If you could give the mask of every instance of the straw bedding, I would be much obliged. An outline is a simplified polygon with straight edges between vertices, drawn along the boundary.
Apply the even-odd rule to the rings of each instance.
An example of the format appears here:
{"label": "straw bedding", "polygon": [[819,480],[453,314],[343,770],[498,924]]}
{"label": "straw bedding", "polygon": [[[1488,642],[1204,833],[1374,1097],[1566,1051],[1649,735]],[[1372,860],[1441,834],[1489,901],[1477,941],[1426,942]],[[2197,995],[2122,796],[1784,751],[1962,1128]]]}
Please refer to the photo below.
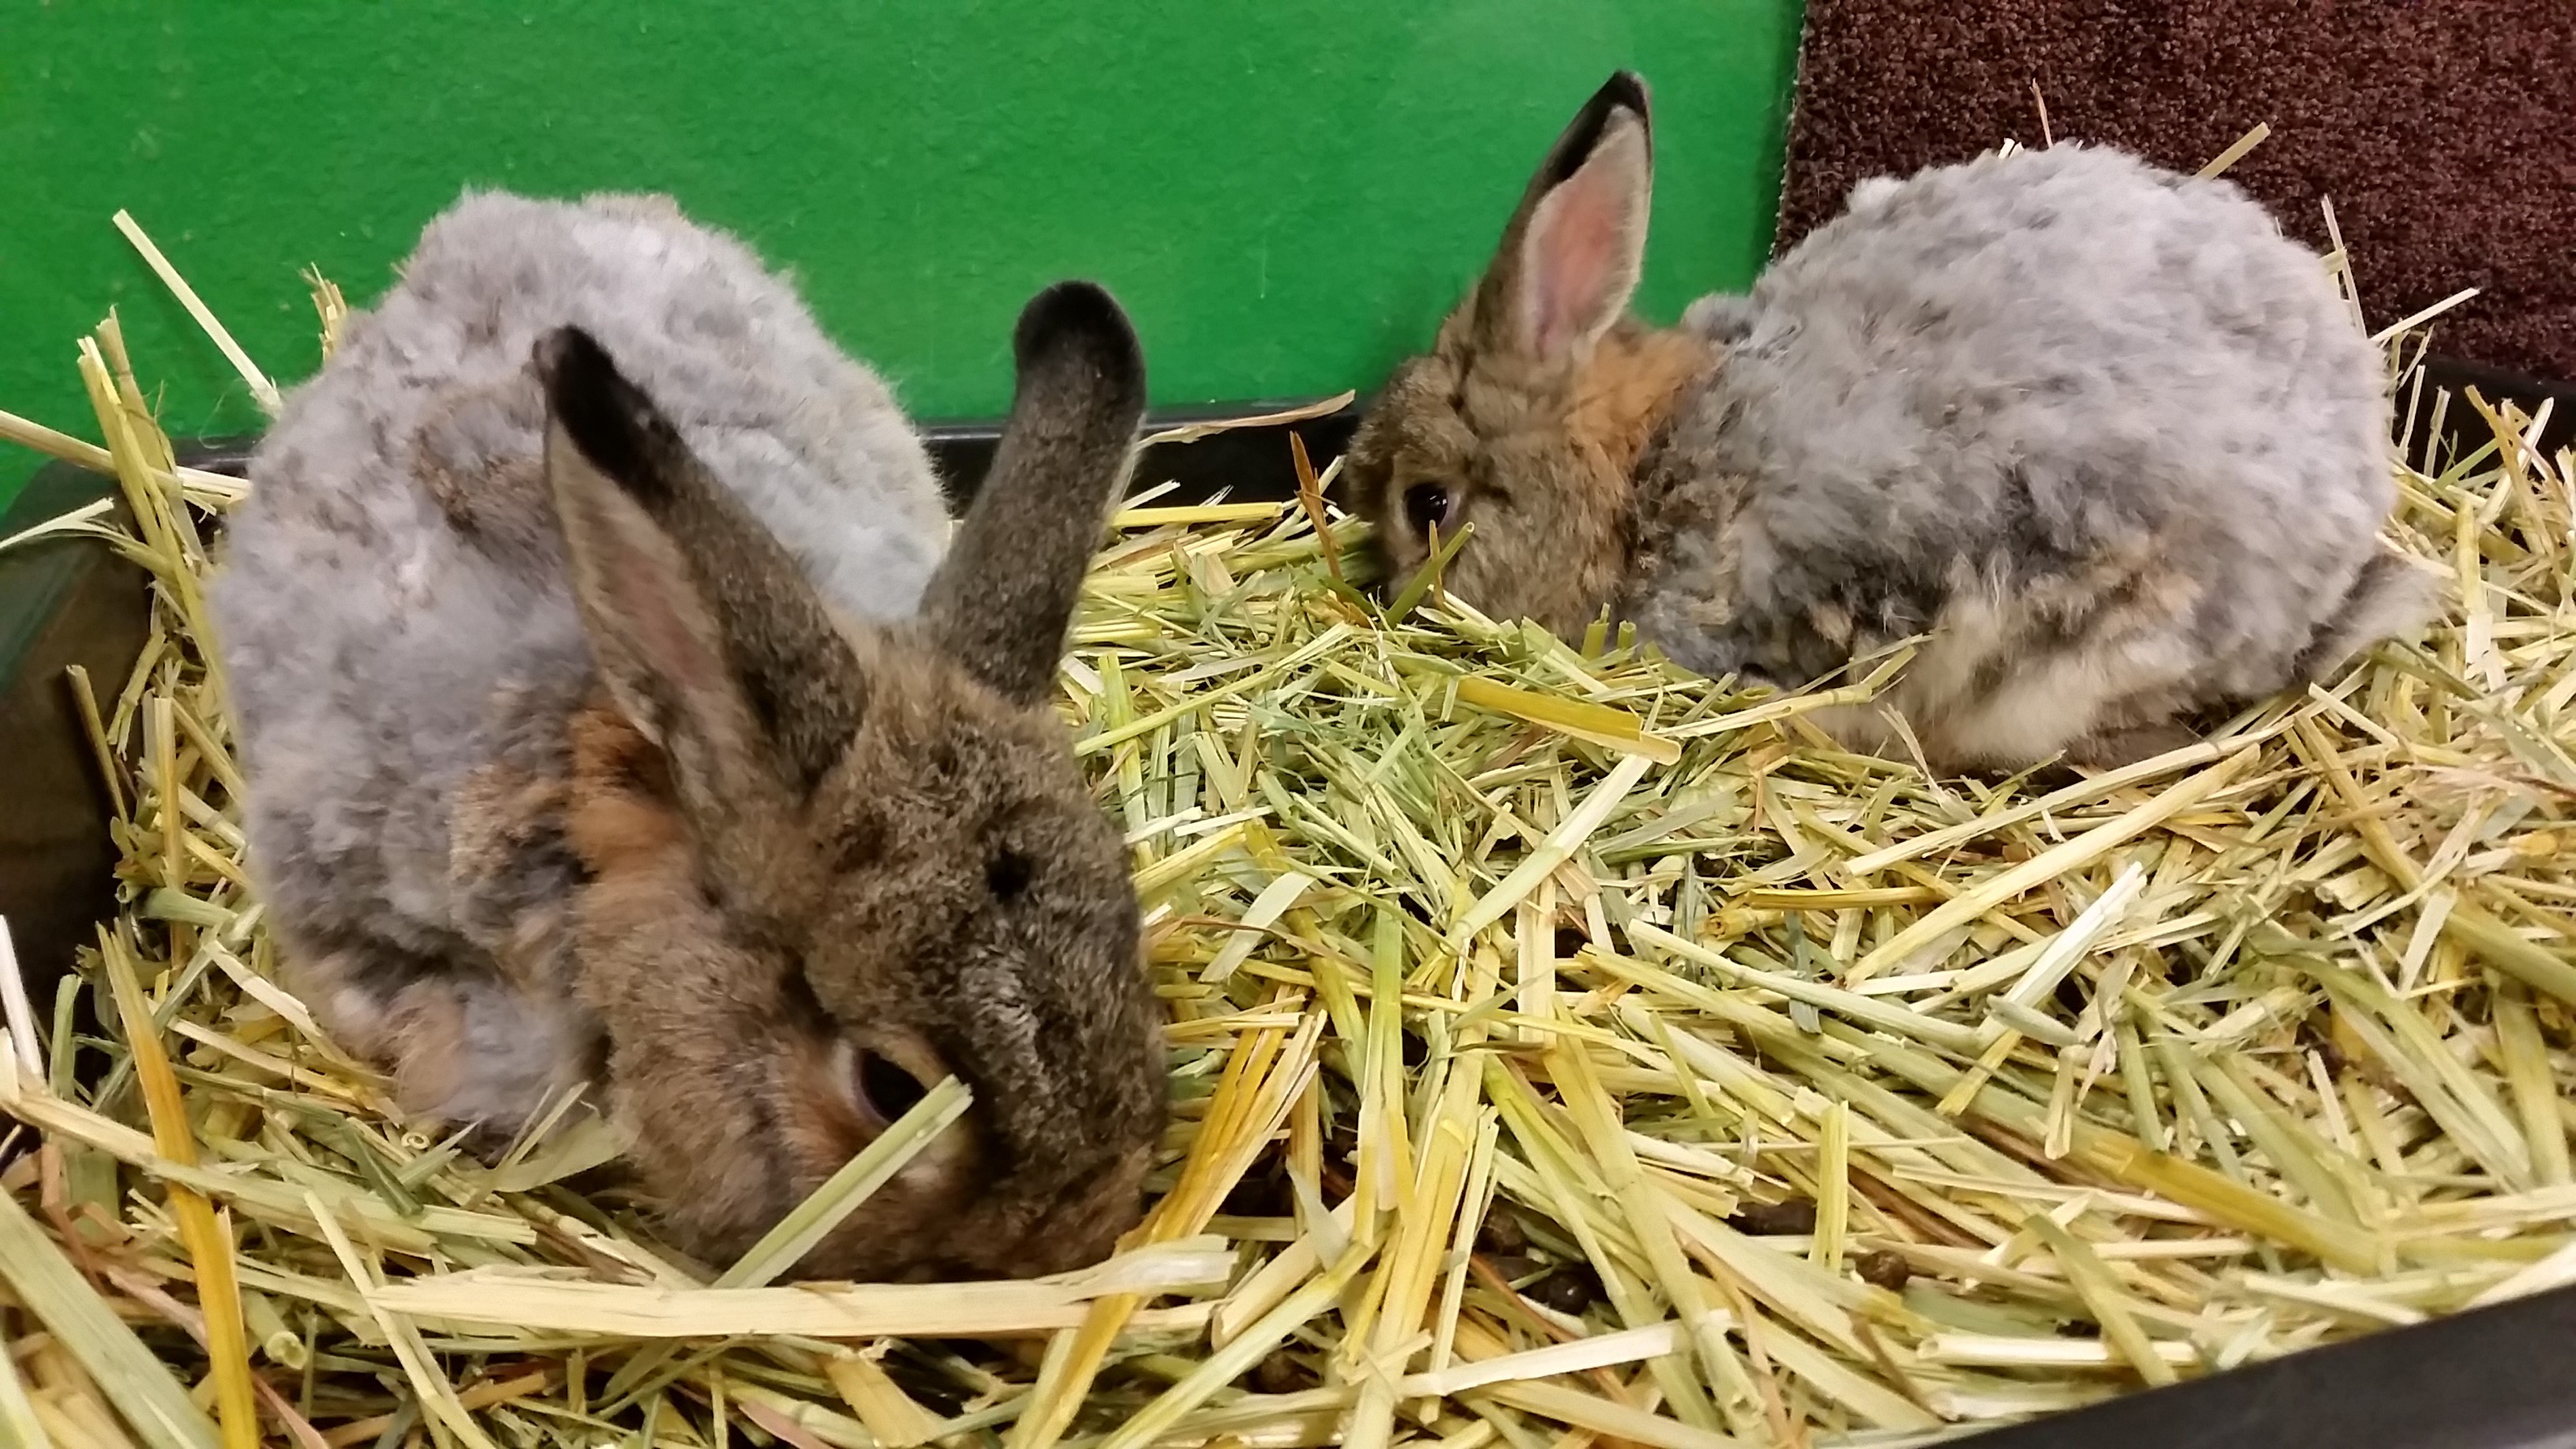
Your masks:
{"label": "straw bedding", "polygon": [[[1,416],[9,435],[115,473],[133,521],[80,517],[154,572],[157,629],[132,680],[76,680],[115,799],[125,908],[57,1000],[9,1000],[0,1102],[34,1143],[0,1178],[0,1440],[26,1444],[1098,1446],[1441,1443],[1459,1449],[1917,1443],[2576,1280],[2571,1027],[2576,1027],[2576,575],[2569,459],[2533,456],[2528,419],[2488,413],[2495,441],[2467,458],[2411,461],[2391,537],[2454,577],[2450,611],[2420,645],[2389,645],[2333,688],[2273,703],[2193,749],[2053,790],[1948,779],[1836,751],[1803,717],[1883,681],[1900,655],[1787,698],[1695,680],[1615,637],[1564,641],[1482,618],[1423,578],[1382,609],[1357,590],[1359,526],[1320,503],[1128,509],[1098,565],[1062,679],[1081,754],[1130,839],[1168,1031],[1174,1115],[1151,1219],[1112,1263],[1053,1282],[899,1287],[780,1283],[799,1236],[829,1222],[963,1104],[943,1089],[742,1264],[689,1264],[656,1243],[637,1205],[585,1186],[616,1144],[575,1106],[496,1167],[389,1113],[382,1082],[334,1050],[285,991],[244,870],[222,679],[201,631],[205,535],[239,485],[174,467],[112,322],[80,346],[105,450]],[[2400,410],[2484,408],[2412,385],[2413,323],[2389,336]]]}

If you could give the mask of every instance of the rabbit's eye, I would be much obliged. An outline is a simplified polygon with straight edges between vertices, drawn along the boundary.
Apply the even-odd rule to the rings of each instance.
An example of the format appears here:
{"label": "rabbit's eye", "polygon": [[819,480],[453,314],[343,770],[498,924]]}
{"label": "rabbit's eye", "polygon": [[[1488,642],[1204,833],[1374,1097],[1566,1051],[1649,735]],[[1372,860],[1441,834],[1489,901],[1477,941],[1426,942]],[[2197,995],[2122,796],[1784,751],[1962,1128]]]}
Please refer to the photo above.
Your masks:
{"label": "rabbit's eye", "polygon": [[851,1088],[860,1106],[886,1124],[891,1124],[923,1099],[927,1090],[914,1075],[885,1057],[864,1048],[858,1048],[853,1051]]}
{"label": "rabbit's eye", "polygon": [[1436,529],[1446,532],[1450,528],[1454,499],[1451,490],[1443,484],[1423,483],[1409,488],[1404,495],[1404,506],[1408,522],[1414,534],[1427,535]]}

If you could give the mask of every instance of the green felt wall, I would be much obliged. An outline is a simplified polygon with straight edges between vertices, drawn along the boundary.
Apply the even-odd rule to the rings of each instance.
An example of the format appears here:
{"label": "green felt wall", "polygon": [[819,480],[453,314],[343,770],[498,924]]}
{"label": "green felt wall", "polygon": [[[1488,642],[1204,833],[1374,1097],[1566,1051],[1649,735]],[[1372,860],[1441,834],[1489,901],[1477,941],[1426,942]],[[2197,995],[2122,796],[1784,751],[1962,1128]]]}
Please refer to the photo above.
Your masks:
{"label": "green felt wall", "polygon": [[[0,0],[0,150],[11,175],[0,213],[0,407],[89,436],[72,341],[115,305],[174,435],[238,431],[258,423],[243,388],[108,223],[129,208],[272,375],[292,381],[316,363],[313,314],[298,272],[314,263],[361,304],[381,290],[422,224],[467,184],[553,193],[658,188],[797,270],[827,328],[889,374],[922,418],[988,415],[1008,401],[1007,330],[1026,295],[1061,275],[1097,276],[1126,301],[1146,342],[1158,404],[1282,398],[1367,387],[1429,327],[1480,263],[1532,163],[1579,101],[1616,65],[1639,67],[1657,91],[1658,213],[1643,307],[1665,317],[1702,290],[1745,282],[1769,245],[1797,33],[1798,0],[1467,0],[1080,5],[933,0],[590,3]],[[37,460],[0,454],[0,499]]]}

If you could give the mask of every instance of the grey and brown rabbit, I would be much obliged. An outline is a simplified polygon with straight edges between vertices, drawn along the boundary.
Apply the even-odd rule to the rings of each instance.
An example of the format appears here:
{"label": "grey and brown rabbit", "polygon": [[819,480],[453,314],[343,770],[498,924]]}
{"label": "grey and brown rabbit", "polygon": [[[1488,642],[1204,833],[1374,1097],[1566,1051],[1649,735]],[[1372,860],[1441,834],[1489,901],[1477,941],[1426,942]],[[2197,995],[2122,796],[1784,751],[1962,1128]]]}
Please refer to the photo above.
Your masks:
{"label": "grey and brown rabbit", "polygon": [[2365,647],[2420,622],[2433,601],[2429,577],[2377,541],[2394,492],[2383,364],[2322,265],[2230,183],[2169,174],[2116,151],[2061,144],[1862,184],[1843,215],[1793,247],[1744,297],[1710,296],[1668,331],[1629,315],[1646,241],[1652,153],[1646,88],[1622,72],[1586,104],[1529,184],[1491,266],[1424,354],[1398,367],[1352,443],[1346,474],[1394,572],[1418,568],[1434,534],[1474,526],[1445,583],[1489,615],[1527,617],[1569,636],[1609,610],[1688,668],[1796,687],[1903,639],[1926,641],[1879,706],[1833,712],[1819,720],[1854,747],[1903,752],[1902,722],[1935,768],[2020,768],[2063,752],[2079,763],[2116,764],[2188,742],[2188,720],[2327,676]]}
{"label": "grey and brown rabbit", "polygon": [[257,453],[212,600],[242,732],[253,858],[295,987],[343,1043],[389,1066],[412,1109],[510,1134],[559,1091],[587,1083],[632,1145],[627,1162],[681,1246],[718,1263],[738,1253],[946,1074],[973,1089],[973,1111],[804,1259],[807,1275],[890,1278],[1051,1272],[1097,1259],[1134,1220],[1165,1115],[1159,1014],[1139,957],[1137,908],[1119,835],[1091,797],[1050,701],[1074,598],[1127,465],[1145,394],[1138,343],[1106,292],[1069,282],[1036,297],[1017,328],[1018,391],[997,459],[952,543],[924,449],[881,382],[830,344],[791,289],[742,246],[655,198],[597,197],[575,204],[475,194],[430,225],[397,286],[290,402]]}

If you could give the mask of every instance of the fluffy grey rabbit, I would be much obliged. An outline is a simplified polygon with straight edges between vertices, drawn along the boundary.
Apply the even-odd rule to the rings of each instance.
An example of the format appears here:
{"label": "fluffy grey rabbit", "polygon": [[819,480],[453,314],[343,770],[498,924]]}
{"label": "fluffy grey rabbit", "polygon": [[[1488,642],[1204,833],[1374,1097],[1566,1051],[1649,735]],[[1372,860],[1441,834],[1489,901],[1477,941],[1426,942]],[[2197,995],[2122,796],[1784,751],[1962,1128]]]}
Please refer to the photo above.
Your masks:
{"label": "fluffy grey rabbit", "polygon": [[1018,324],[1018,394],[992,472],[952,543],[925,451],[883,384],[829,343],[792,290],[735,240],[690,223],[664,199],[601,196],[574,205],[481,193],[432,222],[394,289],[291,401],[257,453],[212,602],[243,736],[253,857],[295,986],[341,1042],[387,1065],[412,1109],[511,1133],[553,1092],[587,1082],[632,1143],[631,1165],[682,1245],[716,1262],[740,1251],[948,1073],[974,1090],[974,1110],[804,1260],[808,1274],[865,1277],[1043,1273],[1096,1260],[1133,1221],[1165,1114],[1158,1011],[1139,959],[1137,908],[1119,835],[1090,796],[1051,700],[1069,616],[1144,405],[1142,358],[1123,313],[1098,287],[1067,282],[1036,297]]}
{"label": "fluffy grey rabbit", "polygon": [[1795,687],[1895,641],[1929,639],[1879,705],[1819,719],[1854,747],[1901,751],[1900,718],[1935,768],[2019,768],[2057,755],[2104,766],[2187,743],[2190,720],[2326,676],[2378,639],[2414,627],[2432,606],[2430,579],[2376,539],[2394,493],[2383,365],[2322,266],[2233,185],[2162,172],[2120,152],[2065,144],[1858,186],[1845,214],[1792,248],[1745,297],[1706,298],[1676,330],[1649,329],[1626,312],[1646,243],[1652,148],[1645,86],[1622,72],[1585,105],[1531,181],[1490,268],[1424,354],[1398,368],[1352,444],[1346,475],[1395,572],[1418,568],[1434,537],[1474,524],[1446,583],[1489,614],[1528,617],[1569,635],[1610,609],[1687,667]]}

